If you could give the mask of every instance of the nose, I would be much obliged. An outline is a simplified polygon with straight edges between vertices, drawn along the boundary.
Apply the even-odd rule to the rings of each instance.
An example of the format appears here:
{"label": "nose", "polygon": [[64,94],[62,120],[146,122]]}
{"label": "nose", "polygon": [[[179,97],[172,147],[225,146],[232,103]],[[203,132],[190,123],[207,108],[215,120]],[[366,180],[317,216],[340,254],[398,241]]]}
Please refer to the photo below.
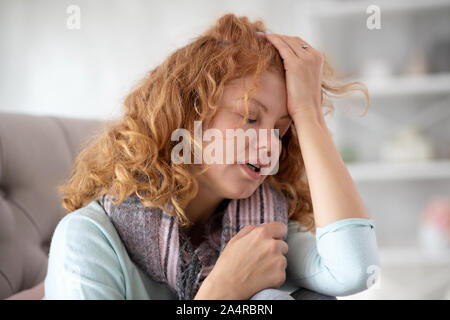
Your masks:
{"label": "nose", "polygon": [[258,162],[263,166],[268,166],[271,161],[277,160],[281,151],[281,142],[276,135],[279,134],[279,129],[260,129],[258,136]]}

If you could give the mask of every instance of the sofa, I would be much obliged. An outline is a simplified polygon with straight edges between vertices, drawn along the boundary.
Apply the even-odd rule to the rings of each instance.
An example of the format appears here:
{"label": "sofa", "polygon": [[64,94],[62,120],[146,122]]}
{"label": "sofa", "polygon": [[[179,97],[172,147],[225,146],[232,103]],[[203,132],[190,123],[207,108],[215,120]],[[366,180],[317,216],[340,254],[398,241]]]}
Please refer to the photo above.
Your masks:
{"label": "sofa", "polygon": [[65,214],[61,201],[61,196],[55,187],[70,175],[72,164],[77,153],[83,145],[83,142],[87,142],[101,122],[97,120],[78,119],[50,116],[41,116],[0,112],[0,298],[4,299],[21,292],[17,298],[38,298],[43,291],[42,283],[46,276],[48,255],[51,238],[56,225]]}
{"label": "sofa", "polygon": [[[96,133],[103,121],[90,119],[83,119],[0,112],[0,299],[41,299],[44,294],[43,282],[47,273],[48,254],[53,231],[61,218],[66,214],[61,204],[61,196],[55,187],[69,176],[73,162],[78,152],[89,143],[94,133]],[[291,295],[296,299],[336,299],[335,297],[325,296],[306,289],[300,289]]]}

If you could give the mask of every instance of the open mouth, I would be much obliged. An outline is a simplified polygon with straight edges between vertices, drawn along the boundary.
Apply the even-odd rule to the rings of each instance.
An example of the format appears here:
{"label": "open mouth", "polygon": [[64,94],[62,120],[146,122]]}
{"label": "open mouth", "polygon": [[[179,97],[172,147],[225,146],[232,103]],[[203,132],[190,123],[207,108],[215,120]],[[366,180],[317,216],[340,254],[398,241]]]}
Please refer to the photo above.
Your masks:
{"label": "open mouth", "polygon": [[256,172],[260,172],[260,166],[256,164],[252,164],[248,163],[246,165],[252,170]]}

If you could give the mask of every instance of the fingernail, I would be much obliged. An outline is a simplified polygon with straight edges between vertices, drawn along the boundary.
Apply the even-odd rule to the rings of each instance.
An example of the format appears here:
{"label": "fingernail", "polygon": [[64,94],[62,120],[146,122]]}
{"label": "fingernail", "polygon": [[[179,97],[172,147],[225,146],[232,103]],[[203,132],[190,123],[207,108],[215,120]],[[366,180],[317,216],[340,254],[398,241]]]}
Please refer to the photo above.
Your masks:
{"label": "fingernail", "polygon": [[261,32],[257,31],[256,33],[260,35],[264,35],[264,32]]}
{"label": "fingernail", "polygon": [[269,34],[273,33],[267,30],[265,33]]}

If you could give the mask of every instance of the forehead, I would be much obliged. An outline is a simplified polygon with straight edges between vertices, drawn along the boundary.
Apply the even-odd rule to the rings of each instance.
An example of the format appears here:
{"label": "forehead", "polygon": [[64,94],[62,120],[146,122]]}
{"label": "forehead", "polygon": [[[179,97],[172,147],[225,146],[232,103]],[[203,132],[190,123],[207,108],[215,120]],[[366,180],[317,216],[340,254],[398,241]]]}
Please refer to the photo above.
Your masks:
{"label": "forehead", "polygon": [[[250,93],[250,97],[255,97],[266,105],[281,108],[286,108],[286,87],[284,78],[276,73],[269,71],[265,71],[262,75],[258,84],[258,90]],[[246,77],[232,80],[225,87],[223,98],[224,100],[228,101],[236,99],[242,99],[246,91],[250,90],[253,80],[251,75]]]}

